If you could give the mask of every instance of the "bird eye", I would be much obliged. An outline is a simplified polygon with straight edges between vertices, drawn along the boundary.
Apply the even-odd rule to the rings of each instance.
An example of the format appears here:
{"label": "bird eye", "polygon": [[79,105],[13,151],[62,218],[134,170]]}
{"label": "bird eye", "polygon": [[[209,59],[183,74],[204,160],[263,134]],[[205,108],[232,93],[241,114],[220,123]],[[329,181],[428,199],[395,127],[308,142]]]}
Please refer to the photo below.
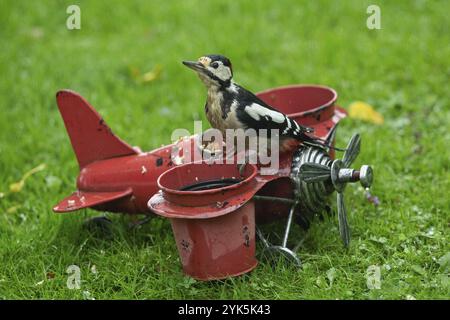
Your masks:
{"label": "bird eye", "polygon": [[218,62],[214,62],[209,65],[215,69],[217,69],[219,65]]}

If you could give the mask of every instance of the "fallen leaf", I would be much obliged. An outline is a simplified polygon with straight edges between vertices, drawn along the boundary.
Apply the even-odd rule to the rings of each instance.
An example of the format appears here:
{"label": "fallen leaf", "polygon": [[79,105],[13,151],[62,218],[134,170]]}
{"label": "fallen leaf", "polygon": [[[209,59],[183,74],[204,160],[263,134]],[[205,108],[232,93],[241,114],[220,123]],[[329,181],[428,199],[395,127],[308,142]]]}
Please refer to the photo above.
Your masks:
{"label": "fallen leaf", "polygon": [[32,175],[45,169],[47,164],[43,163],[32,169],[27,172],[23,175],[21,180],[15,183],[12,183],[9,188],[10,188],[10,191],[15,193],[21,191],[25,184],[25,181]]}
{"label": "fallen leaf", "polygon": [[6,210],[7,213],[10,214],[14,214],[21,206],[22,205],[18,205],[11,207]]}
{"label": "fallen leaf", "polygon": [[24,185],[24,180],[19,180],[21,181],[11,184],[9,188],[10,188],[10,191],[16,193],[16,192],[20,192],[22,189]]}
{"label": "fallen leaf", "polygon": [[54,274],[56,273],[49,271],[51,272],[47,272],[46,275],[47,279],[54,279],[56,275]]}
{"label": "fallen leaf", "polygon": [[41,281],[40,281],[36,283],[35,282],[35,286],[39,286],[43,284],[44,282],[44,280],[43,280]]}
{"label": "fallen leaf", "polygon": [[364,102],[360,101],[356,101],[356,102],[351,103],[349,107],[349,116],[350,118],[359,119],[365,121],[371,122],[375,124],[382,124],[384,123],[384,119],[382,115],[376,111],[375,110],[372,106]]}
{"label": "fallen leaf", "polygon": [[129,67],[129,71],[130,77],[134,79],[137,83],[141,84],[144,83],[148,83],[158,79],[161,73],[162,69],[161,65],[156,65],[152,70],[145,72],[142,74],[140,70],[136,67],[132,66]]}
{"label": "fallen leaf", "polygon": [[150,71],[143,74],[142,78],[142,82],[144,82],[144,83],[153,81],[159,78],[160,74],[161,74],[162,68],[160,65],[156,65],[153,70]]}

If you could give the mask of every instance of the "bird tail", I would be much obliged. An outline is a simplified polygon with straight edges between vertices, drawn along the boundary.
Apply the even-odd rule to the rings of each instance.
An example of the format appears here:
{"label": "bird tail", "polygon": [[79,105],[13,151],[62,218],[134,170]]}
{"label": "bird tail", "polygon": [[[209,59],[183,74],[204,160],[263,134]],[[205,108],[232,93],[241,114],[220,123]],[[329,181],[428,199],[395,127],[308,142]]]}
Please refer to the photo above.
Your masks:
{"label": "bird tail", "polygon": [[286,134],[302,142],[303,146],[304,145],[321,148],[323,149],[326,148],[339,151],[346,151],[346,149],[338,148],[333,146],[332,141],[326,140],[328,139],[323,139],[309,135],[314,133],[314,128],[303,126],[299,124],[295,121],[287,116],[285,116],[288,124],[287,128],[283,134]]}

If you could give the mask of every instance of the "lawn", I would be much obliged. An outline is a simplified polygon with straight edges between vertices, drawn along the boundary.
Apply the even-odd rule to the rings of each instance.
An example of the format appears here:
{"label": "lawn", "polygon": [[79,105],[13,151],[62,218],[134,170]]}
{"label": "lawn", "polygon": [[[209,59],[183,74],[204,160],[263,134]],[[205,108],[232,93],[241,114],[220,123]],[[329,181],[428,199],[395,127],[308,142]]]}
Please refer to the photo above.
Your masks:
{"label": "lawn", "polygon": [[[449,34],[449,1],[374,1],[381,7],[381,30],[369,30],[366,25],[368,1],[76,1],[81,9],[81,30],[66,29],[67,8],[74,0],[46,1],[6,0],[0,2],[0,297],[4,299],[431,299],[448,299],[450,293],[449,200],[450,177]],[[371,164],[376,172],[372,192],[381,200],[378,208],[367,201],[361,188],[355,185],[346,188],[352,239],[350,249],[345,250],[339,240],[336,216],[317,223],[306,233],[296,227],[292,231],[305,240],[297,252],[304,263],[301,269],[278,264],[274,267],[264,260],[251,274],[222,281],[203,283],[183,276],[169,222],[157,218],[140,228],[129,229],[129,217],[107,214],[113,221],[113,232],[107,237],[92,233],[82,227],[84,219],[100,214],[92,209],[61,215],[52,212],[51,207],[74,190],[78,167],[55,101],[55,92],[64,87],[80,92],[101,113],[117,135],[131,144],[149,150],[169,142],[173,128],[192,128],[193,119],[205,119],[203,112],[205,90],[193,73],[181,65],[181,60],[196,58],[206,53],[223,53],[233,61],[235,81],[256,92],[272,87],[296,83],[314,83],[332,86],[339,94],[338,103],[346,109],[352,101],[360,100],[371,104],[386,119],[382,125],[349,118],[342,121],[338,130],[337,143],[344,146],[354,131],[362,134],[362,152],[354,165]],[[81,270],[81,290],[71,290],[66,286],[69,265],[77,265]],[[367,287],[366,273],[369,266],[377,266],[381,272],[380,289]],[[19,192],[10,192],[10,185],[20,180],[23,174],[42,163],[46,168],[29,177]],[[137,81],[135,73],[161,72],[153,81]]]}

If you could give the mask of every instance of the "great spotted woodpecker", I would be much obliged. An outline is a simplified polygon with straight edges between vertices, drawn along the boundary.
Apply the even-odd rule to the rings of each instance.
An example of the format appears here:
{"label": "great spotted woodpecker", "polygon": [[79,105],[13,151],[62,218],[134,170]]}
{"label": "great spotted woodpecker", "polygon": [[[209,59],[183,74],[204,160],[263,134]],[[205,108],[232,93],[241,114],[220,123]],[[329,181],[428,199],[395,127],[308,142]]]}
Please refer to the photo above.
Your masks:
{"label": "great spotted woodpecker", "polygon": [[207,55],[199,58],[198,61],[183,61],[184,65],[196,71],[201,80],[207,88],[207,100],[205,106],[206,116],[212,127],[220,130],[225,137],[225,129],[253,129],[258,133],[260,129],[265,129],[269,131],[276,128],[278,132],[280,151],[285,151],[291,149],[295,142],[313,146],[320,147],[329,147],[320,139],[307,135],[313,131],[313,129],[301,125],[284,114],[265,103],[251,92],[240,86],[233,81],[233,74],[232,65],[229,59],[221,55]]}

